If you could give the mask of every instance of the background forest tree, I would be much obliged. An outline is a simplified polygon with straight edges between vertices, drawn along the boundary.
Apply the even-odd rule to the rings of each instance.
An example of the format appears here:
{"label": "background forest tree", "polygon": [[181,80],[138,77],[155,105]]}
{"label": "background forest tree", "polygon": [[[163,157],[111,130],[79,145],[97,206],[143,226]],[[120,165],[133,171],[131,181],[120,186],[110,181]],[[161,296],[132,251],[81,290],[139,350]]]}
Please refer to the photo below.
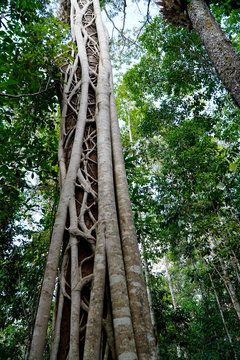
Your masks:
{"label": "background forest tree", "polygon": [[[239,339],[239,220],[240,191],[239,186],[239,111],[222,85],[212,67],[211,62],[195,32],[165,24],[159,14],[153,19],[148,18],[142,34],[137,43],[137,54],[141,48],[139,61],[129,69],[119,81],[116,91],[119,114],[122,121],[122,138],[125,151],[125,161],[140,247],[150,273],[148,282],[151,288],[161,359],[187,358],[192,359],[236,359],[240,356]],[[66,51],[63,39],[65,31],[64,26],[46,12],[45,2],[26,3],[22,1],[17,6],[15,2],[1,5],[5,15],[2,19],[1,93],[15,95],[42,92],[38,95],[19,98],[1,96],[1,155],[2,159],[1,180],[1,249],[1,352],[4,359],[10,359],[13,351],[19,359],[23,357],[27,347],[38,301],[36,288],[40,288],[43,269],[57,202],[57,163],[56,146],[59,129],[55,91],[55,81],[61,61],[60,55]],[[212,2],[211,10],[239,54],[239,10],[224,6],[223,2]],[[110,3],[108,13],[126,11],[123,5]],[[163,256],[168,259],[169,271],[172,287],[172,292],[164,263]],[[40,221],[33,216],[33,210],[40,211],[40,204],[42,215]],[[122,41],[130,46],[127,33]],[[121,61],[125,61],[123,48]],[[116,49],[116,44],[112,43],[112,48]]]}

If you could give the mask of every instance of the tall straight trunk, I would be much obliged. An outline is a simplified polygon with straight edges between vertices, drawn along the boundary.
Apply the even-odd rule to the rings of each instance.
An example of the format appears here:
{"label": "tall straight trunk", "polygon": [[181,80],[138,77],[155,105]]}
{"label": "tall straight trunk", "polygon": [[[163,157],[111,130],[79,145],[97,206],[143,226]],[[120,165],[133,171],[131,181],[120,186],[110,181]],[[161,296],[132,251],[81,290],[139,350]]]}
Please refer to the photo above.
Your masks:
{"label": "tall straight trunk", "polygon": [[239,320],[240,320],[240,303],[238,299],[237,292],[236,294],[235,288],[229,276],[228,269],[228,267],[224,260],[220,256],[215,253],[214,249],[218,244],[217,240],[215,238],[211,237],[209,239],[211,251],[212,258],[216,258],[220,264],[220,269],[221,267],[222,273],[218,269],[218,268],[214,263],[212,260],[212,264],[215,270],[222,280],[229,295]]}
{"label": "tall straight trunk", "polygon": [[238,299],[237,294],[228,273],[226,265],[221,257],[218,258],[222,269],[223,274],[222,278],[230,297],[234,308],[238,317],[239,321],[240,319],[240,303]]}
{"label": "tall straight trunk", "polygon": [[238,281],[240,284],[240,265],[238,260],[234,251],[232,249],[232,253],[233,255],[231,260],[232,262],[232,264],[235,270]]}
{"label": "tall straight trunk", "polygon": [[129,135],[130,145],[132,142],[132,137],[131,124],[131,120],[130,115],[129,108],[127,109],[128,123],[128,129]]}
{"label": "tall straight trunk", "polygon": [[[147,255],[146,251],[145,242],[142,237],[141,242],[142,254],[144,271],[146,287],[148,303],[149,303],[150,313],[152,323],[154,328],[156,328],[156,321],[154,312],[153,307],[153,302],[152,293],[150,285],[150,274],[149,267],[147,259]],[[139,215],[141,216],[140,212]]]}
{"label": "tall straight trunk", "polygon": [[230,257],[230,261],[234,271],[236,277],[239,284],[240,284],[240,277],[239,270],[236,263],[236,258],[234,257]]}
{"label": "tall straight trunk", "polygon": [[[146,286],[147,294],[150,310],[151,319],[154,327],[156,326],[155,316],[153,308],[152,291],[151,293],[150,282],[150,276],[148,263],[146,258],[145,256],[143,257],[143,261],[145,276]],[[143,254],[143,256],[145,252],[145,249]]]}
{"label": "tall straight trunk", "polygon": [[188,14],[193,26],[204,45],[215,68],[218,75],[225,87],[229,92],[237,105],[240,107],[240,58],[233,47],[231,41],[227,39],[224,33],[210,11],[209,8],[204,0],[192,0],[188,6]]}
{"label": "tall straight trunk", "polygon": [[168,256],[164,255],[164,261],[166,273],[167,281],[168,281],[169,289],[171,294],[174,310],[178,309],[177,308],[177,304],[174,290],[170,274],[169,269],[169,267],[167,257]]}
{"label": "tall straight trunk", "polygon": [[224,316],[223,312],[218,296],[215,285],[214,284],[212,276],[210,273],[208,273],[210,280],[214,293],[217,303],[220,314],[225,331],[226,334],[230,344],[231,344],[234,354],[235,360],[239,359],[238,358],[235,350],[233,346],[232,339],[232,338],[229,332]]}
{"label": "tall straight trunk", "polygon": [[112,82],[111,68],[108,51],[108,38],[103,24],[98,0],[62,0],[61,5],[61,14],[71,18],[63,20],[70,22],[72,34],[72,51],[73,63],[62,66],[63,78],[61,111],[62,117],[59,145],[59,158],[61,193],[59,206],[53,232],[29,356],[31,360],[40,360],[43,356],[52,299],[58,271],[51,352],[50,359],[89,360],[111,359],[134,360],[138,359],[153,360],[157,359],[155,342],[146,295],[138,247],[131,210],[121,146]]}
{"label": "tall straight trunk", "polygon": [[[166,255],[164,255],[164,263],[166,272],[167,282],[168,280],[169,289],[171,294],[174,310],[178,309],[177,308],[177,304],[174,290],[173,285],[171,278],[171,276],[169,270],[169,265],[168,260]],[[181,356],[181,349],[180,345],[177,345],[177,357],[180,358]],[[184,352],[184,357],[187,358],[187,355],[185,351]]]}

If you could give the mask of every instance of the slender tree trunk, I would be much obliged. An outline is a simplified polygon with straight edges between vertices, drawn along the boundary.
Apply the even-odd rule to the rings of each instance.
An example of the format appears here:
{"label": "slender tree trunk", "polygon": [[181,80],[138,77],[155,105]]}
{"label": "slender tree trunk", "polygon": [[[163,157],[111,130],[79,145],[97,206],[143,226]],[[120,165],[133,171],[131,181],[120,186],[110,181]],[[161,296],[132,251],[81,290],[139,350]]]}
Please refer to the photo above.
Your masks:
{"label": "slender tree trunk", "polygon": [[73,63],[64,65],[61,69],[64,77],[61,108],[62,118],[59,145],[59,158],[61,193],[60,201],[53,232],[33,335],[29,359],[34,360],[41,360],[43,355],[51,305],[59,262],[61,267],[56,294],[55,315],[50,358],[64,360],[93,359],[150,360],[157,359],[155,342],[146,295],[138,247],[131,210],[123,158],[112,84],[111,68],[108,51],[108,38],[101,17],[100,8],[98,0],[63,0],[61,4],[62,14],[69,16],[72,34],[72,51]]}
{"label": "slender tree trunk", "polygon": [[218,296],[213,280],[211,275],[209,272],[209,276],[210,280],[214,293],[217,303],[220,314],[225,331],[226,334],[228,338],[230,344],[231,344],[234,354],[235,360],[239,359],[238,358],[235,350],[233,346],[232,339],[232,338],[228,330],[228,329],[224,316],[220,302]]}
{"label": "slender tree trunk", "polygon": [[[229,252],[232,252],[233,256],[230,255],[230,261],[234,271],[235,275],[237,279],[238,283],[240,283],[239,265],[239,263],[237,259],[233,250],[231,251],[229,248]],[[231,233],[228,228],[226,229],[228,234],[229,238],[231,237]],[[225,235],[224,239],[226,242],[227,244],[227,239]],[[221,223],[222,225],[222,222]]]}
{"label": "slender tree trunk", "polygon": [[212,264],[215,270],[219,276],[222,280],[229,295],[232,302],[234,308],[239,319],[240,321],[240,304],[237,297],[234,287],[232,283],[229,278],[229,276],[226,269],[225,264],[221,265],[222,270],[223,272],[223,276],[221,273],[214,264]]}
{"label": "slender tree trunk", "polygon": [[[130,145],[132,142],[132,137],[131,124],[131,120],[130,115],[129,108],[127,108],[128,123],[128,129],[129,133]],[[128,104],[127,105],[128,107]]]}
{"label": "slender tree trunk", "polygon": [[240,265],[238,260],[234,251],[232,249],[233,258],[232,259],[234,262],[237,268],[238,274],[239,277],[240,269]]}
{"label": "slender tree trunk", "polygon": [[170,274],[169,269],[168,261],[166,255],[164,255],[164,261],[166,273],[167,281],[168,281],[169,289],[171,294],[174,310],[178,309],[177,308],[177,306],[175,294],[173,287],[173,284],[172,283]]}
{"label": "slender tree trunk", "polygon": [[155,327],[156,321],[155,323],[155,318],[154,314],[153,307],[152,295],[150,285],[150,277],[148,263],[145,257],[143,257],[144,268],[146,284],[147,295],[150,308],[150,313],[152,322]]}
{"label": "slender tree trunk", "polygon": [[232,266],[235,273],[235,275],[237,279],[239,284],[240,284],[240,277],[239,270],[236,263],[236,258],[234,257],[230,257],[230,261]]}
{"label": "slender tree trunk", "polygon": [[192,0],[188,6],[188,14],[193,26],[204,45],[215,68],[218,75],[225,87],[230,93],[236,104],[240,107],[240,58],[233,47],[231,41],[227,39],[216,20],[212,15],[205,1],[203,0]]}
{"label": "slender tree trunk", "polygon": [[222,272],[218,270],[217,266],[214,263],[214,261],[212,261],[212,265],[217,273],[219,275],[223,282],[228,292],[234,308],[238,317],[239,321],[240,319],[240,304],[233,284],[229,276],[227,266],[223,259],[222,260],[221,256],[217,256],[214,251],[214,247],[217,246],[217,242],[215,238],[210,237],[209,239],[210,243],[210,246],[212,250],[211,253],[212,257],[217,259],[219,261]]}
{"label": "slender tree trunk", "polygon": [[149,303],[151,320],[154,327],[155,329],[156,324],[154,311],[153,309],[153,305],[152,294],[150,284],[150,275],[148,263],[146,257],[146,252],[145,243],[143,239],[141,239],[142,250],[142,254],[144,270],[146,287],[148,302]]}
{"label": "slender tree trunk", "polygon": [[232,301],[233,306],[240,321],[240,304],[234,287],[229,277],[229,275],[225,265],[224,262],[221,257],[219,257],[219,261],[222,269],[223,275],[222,280],[223,278],[224,283]]}
{"label": "slender tree trunk", "polygon": [[[164,261],[166,273],[167,281],[168,281],[169,289],[171,294],[174,310],[178,309],[177,308],[177,304],[174,290],[172,282],[171,277],[169,270],[169,266],[167,257],[168,256],[164,255]],[[181,349],[180,345],[177,345],[177,357],[180,358],[181,356]],[[184,353],[184,357],[187,358],[187,356],[185,352]]]}

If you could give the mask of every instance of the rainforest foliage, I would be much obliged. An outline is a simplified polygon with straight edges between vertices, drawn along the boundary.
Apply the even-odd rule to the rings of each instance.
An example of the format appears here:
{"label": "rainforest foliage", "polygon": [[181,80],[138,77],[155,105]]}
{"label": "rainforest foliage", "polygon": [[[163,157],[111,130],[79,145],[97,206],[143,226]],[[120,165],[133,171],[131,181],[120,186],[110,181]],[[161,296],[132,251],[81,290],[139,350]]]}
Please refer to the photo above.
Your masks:
{"label": "rainforest foliage", "polygon": [[[222,85],[200,40],[195,32],[165,24],[160,14],[144,23],[143,31],[136,44],[126,51],[127,35],[122,32],[117,43],[111,42],[111,50],[122,49],[112,54],[115,61],[117,53],[122,55],[121,62],[131,63],[130,52],[140,56],[118,80],[116,87],[118,111],[120,118],[126,168],[140,249],[150,271],[148,283],[152,292],[156,331],[161,359],[238,359],[240,355],[240,294],[239,290],[240,276],[239,230],[240,226],[240,111]],[[22,359],[29,345],[54,216],[58,199],[58,179],[57,148],[59,128],[58,85],[60,80],[58,67],[64,57],[71,59],[67,45],[69,38],[68,28],[53,16],[48,1],[1,1],[0,57],[0,110],[1,114],[0,133],[0,189],[1,203],[0,226],[1,243],[0,254],[1,297],[0,304],[0,350],[2,359],[11,359],[13,352],[16,359]],[[240,50],[239,9],[235,9],[234,2],[212,1],[211,10],[239,54]],[[121,14],[127,10],[122,4],[109,2],[110,11]],[[164,256],[167,260],[169,269],[168,277]]]}

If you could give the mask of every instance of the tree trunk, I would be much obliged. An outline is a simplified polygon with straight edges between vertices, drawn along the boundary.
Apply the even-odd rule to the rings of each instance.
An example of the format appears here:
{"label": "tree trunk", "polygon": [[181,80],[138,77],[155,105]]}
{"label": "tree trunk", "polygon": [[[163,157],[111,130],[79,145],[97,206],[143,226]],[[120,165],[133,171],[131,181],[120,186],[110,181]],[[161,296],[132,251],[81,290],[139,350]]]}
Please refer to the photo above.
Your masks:
{"label": "tree trunk", "polygon": [[240,273],[239,275],[240,271],[240,265],[238,260],[234,251],[232,250],[233,257],[232,258],[232,262],[234,263],[234,267],[236,268],[237,275],[236,275],[239,282],[240,282]]}
{"label": "tree trunk", "polygon": [[152,293],[150,285],[150,273],[148,263],[146,256],[146,252],[145,241],[142,239],[140,239],[140,240],[142,247],[142,254],[144,271],[146,287],[147,297],[149,305],[150,311],[150,315],[151,319],[154,329],[156,328],[156,323],[155,316],[153,308],[153,304]]}
{"label": "tree trunk", "polygon": [[131,124],[131,120],[130,115],[129,108],[127,108],[128,123],[128,130],[129,134],[130,144],[132,144],[132,137]]}
{"label": "tree trunk", "polygon": [[[211,261],[211,264],[219,276],[222,280],[229,295],[239,320],[240,320],[240,304],[238,299],[237,294],[228,273],[228,267],[224,260],[218,255],[216,255],[214,247],[215,248],[218,244],[218,243],[216,239],[212,237],[209,237],[210,246],[211,250],[211,254],[213,261]],[[220,264],[220,265],[222,272],[217,269],[219,268],[215,265],[214,261],[214,258],[217,259]]]}
{"label": "tree trunk", "polygon": [[235,360],[238,358],[235,350],[233,346],[232,339],[232,338],[229,332],[224,316],[223,312],[218,296],[215,286],[213,281],[212,276],[210,273],[208,273],[210,280],[214,293],[217,303],[218,307],[221,317],[224,328],[230,344],[231,344],[234,354]]}
{"label": "tree trunk", "polygon": [[234,308],[238,317],[239,321],[240,319],[240,304],[235,290],[234,286],[231,281],[228,273],[226,265],[221,257],[218,257],[222,270],[223,274],[222,278],[223,280],[230,297]]}
{"label": "tree trunk", "polygon": [[168,256],[164,255],[164,261],[166,273],[167,281],[168,281],[169,289],[171,294],[174,310],[178,309],[177,308],[177,306],[175,294],[171,278],[169,270],[169,267],[167,257]]}
{"label": "tree trunk", "polygon": [[59,145],[59,158],[61,194],[51,242],[29,356],[31,360],[42,359],[43,355],[51,305],[59,262],[60,266],[56,296],[51,353],[50,359],[88,360],[113,359],[131,360],[140,359],[152,360],[157,359],[155,342],[146,295],[139,253],[131,210],[120,140],[112,83],[111,68],[108,51],[108,39],[101,17],[100,8],[98,0],[62,0],[61,5],[61,14],[70,17],[73,44],[71,54],[74,59],[73,63],[62,66],[62,71],[64,78],[61,109],[62,117]]}
{"label": "tree trunk", "polygon": [[[166,275],[172,299],[174,310],[177,310],[177,304],[174,290],[173,285],[171,278],[171,276],[169,270],[169,265],[168,260],[166,255],[164,255],[164,262],[166,273]],[[177,345],[177,357],[180,358],[181,356],[181,349],[180,345]],[[185,351],[184,352],[184,357],[187,358],[187,355]]]}
{"label": "tree trunk", "polygon": [[205,1],[203,0],[192,0],[188,6],[188,14],[193,26],[204,45],[215,68],[218,75],[225,87],[230,93],[236,104],[240,107],[240,58],[233,47],[231,41],[227,39],[216,20],[212,15]]}

